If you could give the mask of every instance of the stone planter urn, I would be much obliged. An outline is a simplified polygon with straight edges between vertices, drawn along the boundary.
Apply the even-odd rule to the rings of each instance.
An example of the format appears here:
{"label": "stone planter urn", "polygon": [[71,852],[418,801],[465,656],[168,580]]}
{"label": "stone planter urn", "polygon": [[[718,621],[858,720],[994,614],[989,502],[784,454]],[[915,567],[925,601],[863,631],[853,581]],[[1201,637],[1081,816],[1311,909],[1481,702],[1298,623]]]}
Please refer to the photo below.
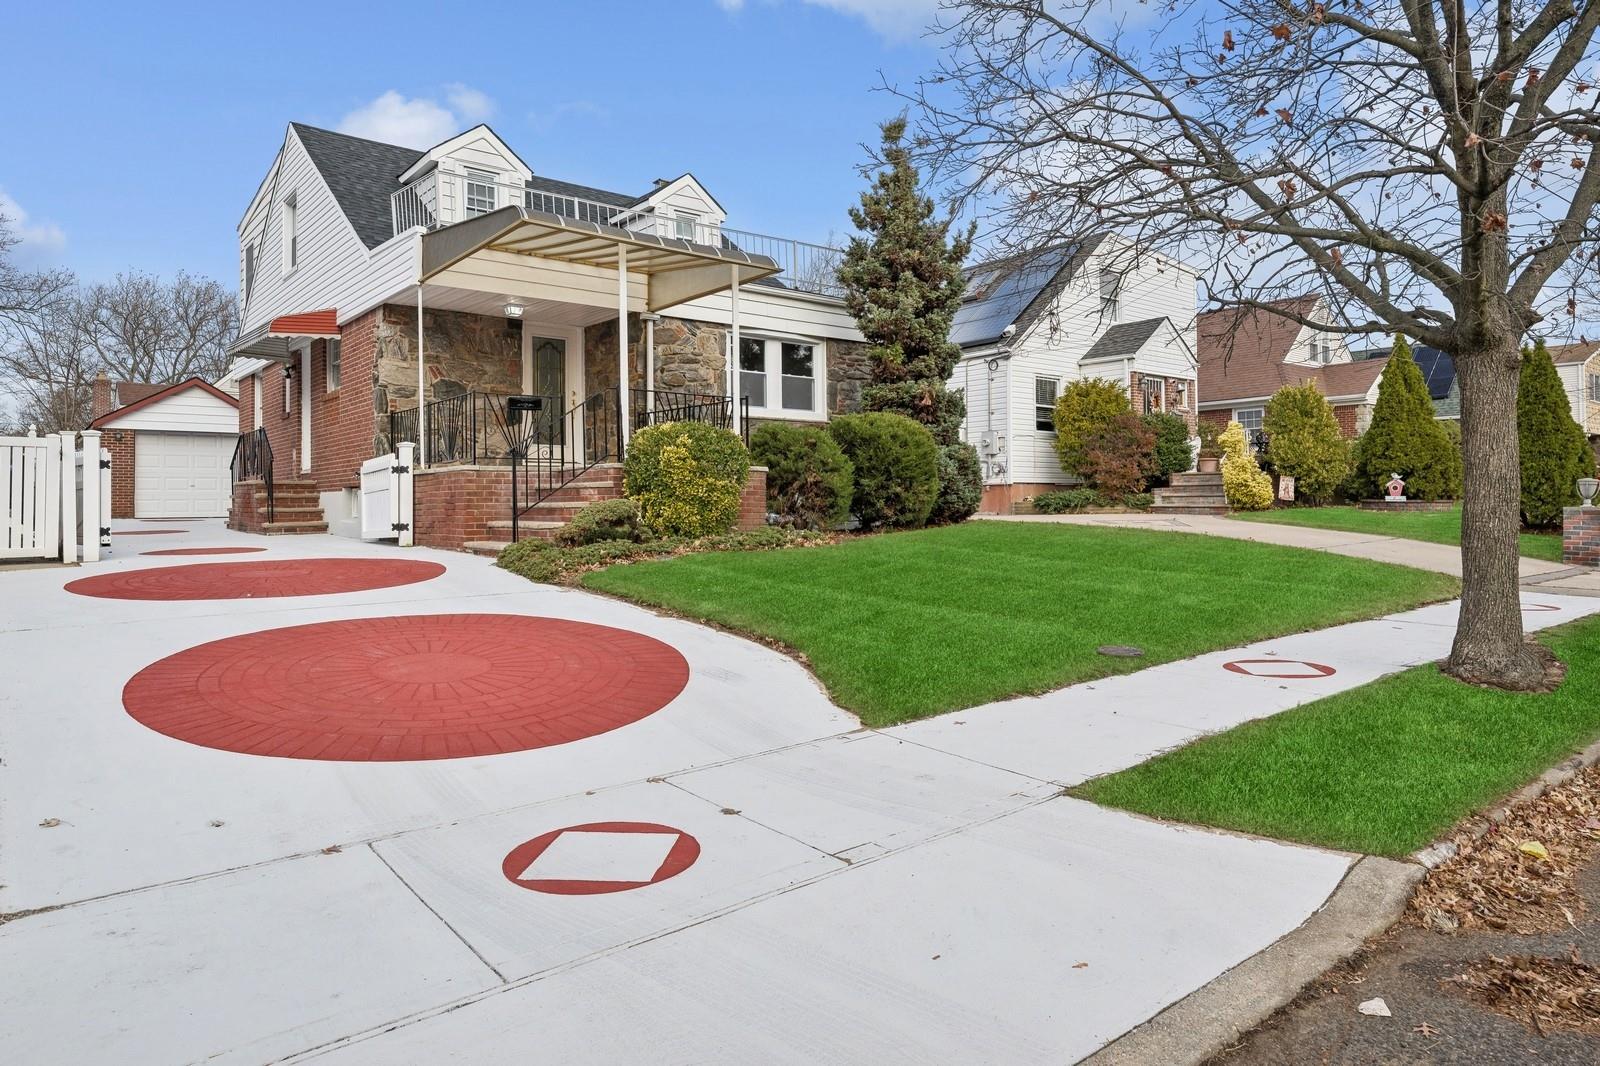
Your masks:
{"label": "stone planter urn", "polygon": [[1197,472],[1207,474],[1214,474],[1220,471],[1221,458],[1208,456],[1197,458]]}

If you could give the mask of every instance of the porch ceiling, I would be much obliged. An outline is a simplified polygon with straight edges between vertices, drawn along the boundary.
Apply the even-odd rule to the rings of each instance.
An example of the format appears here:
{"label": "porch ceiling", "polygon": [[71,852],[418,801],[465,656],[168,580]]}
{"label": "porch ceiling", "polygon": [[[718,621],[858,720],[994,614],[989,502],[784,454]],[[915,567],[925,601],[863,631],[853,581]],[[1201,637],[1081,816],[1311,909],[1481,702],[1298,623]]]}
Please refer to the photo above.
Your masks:
{"label": "porch ceiling", "polygon": [[741,285],[777,274],[781,269],[773,259],[731,247],[720,248],[512,206],[423,235],[421,279],[425,282],[482,253],[506,253],[598,270],[616,272],[620,251],[626,247],[628,273],[645,279],[644,307],[651,312],[730,288],[735,268]]}

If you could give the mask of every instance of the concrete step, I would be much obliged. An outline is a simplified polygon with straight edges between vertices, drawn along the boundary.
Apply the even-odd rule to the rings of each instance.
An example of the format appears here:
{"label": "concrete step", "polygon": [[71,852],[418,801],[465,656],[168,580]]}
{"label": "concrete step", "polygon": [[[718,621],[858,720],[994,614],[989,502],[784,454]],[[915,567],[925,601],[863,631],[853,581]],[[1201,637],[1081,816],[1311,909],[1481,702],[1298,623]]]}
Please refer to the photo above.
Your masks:
{"label": "concrete step", "polygon": [[468,541],[463,544],[463,550],[473,554],[490,557],[496,557],[505,548],[509,546],[510,541]]}
{"label": "concrete step", "polygon": [[1190,471],[1172,474],[1170,478],[1174,486],[1181,485],[1189,486],[1214,484],[1218,486],[1222,484],[1222,473],[1202,473]]}
{"label": "concrete step", "polygon": [[1229,509],[1225,503],[1215,504],[1165,503],[1159,500],[1151,507],[1151,513],[1162,514],[1209,515],[1225,515],[1229,513]]}
{"label": "concrete step", "polygon": [[262,532],[269,534],[279,534],[288,535],[326,533],[329,529],[325,521],[310,521],[294,522],[275,521],[263,523]]}
{"label": "concrete step", "polygon": [[1221,485],[1196,485],[1185,484],[1153,489],[1153,493],[1176,497],[1211,497],[1222,496],[1226,493]]}

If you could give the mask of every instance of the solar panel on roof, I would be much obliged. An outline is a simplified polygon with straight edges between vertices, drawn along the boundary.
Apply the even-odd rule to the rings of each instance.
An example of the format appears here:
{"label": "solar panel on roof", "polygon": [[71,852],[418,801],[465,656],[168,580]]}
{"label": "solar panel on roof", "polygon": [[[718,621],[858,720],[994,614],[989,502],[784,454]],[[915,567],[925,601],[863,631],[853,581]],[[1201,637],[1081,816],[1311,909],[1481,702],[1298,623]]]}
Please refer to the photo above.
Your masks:
{"label": "solar panel on roof", "polygon": [[[1023,262],[996,283],[984,298],[967,301],[957,312],[952,323],[950,339],[960,346],[993,340],[1020,316],[1034,298],[1055,276],[1075,250],[1074,245],[1057,248]],[[990,271],[980,271],[985,283],[989,282]]]}
{"label": "solar panel on roof", "polygon": [[1431,398],[1436,400],[1448,398],[1455,379],[1455,369],[1451,355],[1430,347],[1418,347],[1414,352],[1414,357],[1424,377]]}

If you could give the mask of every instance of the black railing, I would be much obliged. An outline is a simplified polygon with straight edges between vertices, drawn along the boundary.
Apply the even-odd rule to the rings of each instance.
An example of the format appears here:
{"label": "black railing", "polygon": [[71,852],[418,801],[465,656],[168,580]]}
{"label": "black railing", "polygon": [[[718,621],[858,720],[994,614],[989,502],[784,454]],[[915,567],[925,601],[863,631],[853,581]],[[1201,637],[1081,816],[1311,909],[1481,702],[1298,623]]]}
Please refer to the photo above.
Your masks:
{"label": "black railing", "polygon": [[[636,430],[655,424],[687,421],[704,422],[723,428],[732,429],[733,402],[731,397],[679,391],[656,390],[652,393],[644,388],[631,388],[629,398],[631,427]],[[739,423],[744,443],[749,444],[749,397],[740,397]]]}
{"label": "black railing", "polygon": [[503,425],[513,461],[512,490],[512,544],[519,540],[521,516],[598,464],[623,455],[620,398],[616,386],[595,393],[562,412],[559,397],[539,397],[539,410],[506,409]]}
{"label": "black railing", "polygon": [[[505,432],[505,396],[468,392],[432,401],[426,405],[426,446],[419,449],[419,465],[428,466],[487,463],[505,461],[510,455],[510,439]],[[390,413],[388,417],[388,440],[379,444],[378,455],[392,451],[400,441],[421,443],[417,407]]]}
{"label": "black railing", "polygon": [[265,428],[259,428],[248,434],[240,434],[230,464],[233,482],[252,480],[262,480],[267,500],[267,521],[275,521],[275,505],[273,479],[273,459],[271,445]]}

